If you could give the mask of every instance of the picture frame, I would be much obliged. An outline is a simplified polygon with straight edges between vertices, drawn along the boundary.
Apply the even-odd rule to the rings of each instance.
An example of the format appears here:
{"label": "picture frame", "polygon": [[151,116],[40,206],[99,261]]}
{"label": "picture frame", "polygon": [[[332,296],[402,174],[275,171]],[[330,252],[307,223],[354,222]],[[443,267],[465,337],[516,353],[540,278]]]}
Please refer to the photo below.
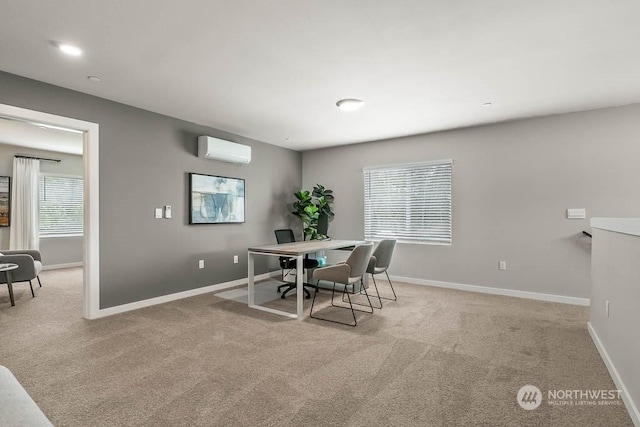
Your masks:
{"label": "picture frame", "polygon": [[189,224],[236,224],[245,222],[245,179],[195,173],[189,173]]}
{"label": "picture frame", "polygon": [[11,190],[11,178],[8,176],[0,176],[0,227],[10,227]]}

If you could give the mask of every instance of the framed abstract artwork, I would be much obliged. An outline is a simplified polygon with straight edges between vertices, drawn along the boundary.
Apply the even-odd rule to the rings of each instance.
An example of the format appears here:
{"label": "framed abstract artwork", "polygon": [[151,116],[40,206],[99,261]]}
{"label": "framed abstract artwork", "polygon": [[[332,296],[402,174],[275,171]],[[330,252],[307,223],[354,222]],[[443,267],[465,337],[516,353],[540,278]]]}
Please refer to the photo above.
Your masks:
{"label": "framed abstract artwork", "polygon": [[0,227],[10,227],[10,205],[11,201],[10,196],[10,177],[6,176],[0,176]]}
{"label": "framed abstract artwork", "polygon": [[189,224],[210,224],[245,223],[245,179],[190,173],[189,178]]}

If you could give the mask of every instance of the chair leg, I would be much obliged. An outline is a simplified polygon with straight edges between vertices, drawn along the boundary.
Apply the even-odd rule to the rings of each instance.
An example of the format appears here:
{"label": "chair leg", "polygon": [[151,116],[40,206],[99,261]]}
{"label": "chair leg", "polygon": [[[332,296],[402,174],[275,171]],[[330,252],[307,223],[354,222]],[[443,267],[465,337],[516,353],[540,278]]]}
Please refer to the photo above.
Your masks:
{"label": "chair leg", "polygon": [[291,285],[287,284],[282,284],[284,285],[280,285],[277,287],[277,291],[279,294],[282,290],[282,288],[287,288]]}
{"label": "chair leg", "polygon": [[[310,311],[310,317],[314,318],[313,317],[313,309],[315,301],[316,296],[318,293],[318,285],[317,283],[314,292],[312,303]],[[319,281],[318,282],[319,284]]]}
{"label": "chair leg", "polygon": [[348,292],[347,293],[347,289],[346,285],[343,289],[343,297],[346,292],[346,294],[348,299],[354,322],[353,326],[357,326],[357,322],[354,309]]}
{"label": "chair leg", "polygon": [[[379,307],[373,307],[381,309],[382,307],[382,299],[380,295],[379,291],[377,287],[377,284],[372,274],[372,278],[374,285],[374,289],[375,287],[377,297],[379,302]],[[364,289],[364,286],[363,287]]]}
{"label": "chair leg", "polygon": [[[315,301],[316,296],[319,291],[319,287],[317,283],[316,285],[314,295],[310,312],[310,318],[321,320],[334,323],[355,327],[357,324],[357,322],[354,311],[351,305],[351,309],[354,320],[354,324],[339,321],[325,318],[318,317],[313,315],[313,309]],[[335,281],[332,290],[332,306],[340,308],[348,308],[345,307],[334,305],[333,301],[335,292]]]}
{"label": "chair leg", "polygon": [[[285,299],[288,293],[292,291],[293,290],[297,290],[297,286],[293,285],[285,284],[286,285],[282,285],[278,286],[278,293],[282,287],[287,287],[287,289],[282,293],[281,298],[281,299]],[[308,284],[304,283],[306,284],[303,284],[303,290],[305,295],[305,299],[310,299],[311,295],[307,287],[311,286],[312,288],[315,286]]]}
{"label": "chair leg", "polygon": [[287,294],[294,289],[295,289],[295,286],[287,285],[286,284],[287,288],[283,293],[282,292],[281,299],[285,299]]}
{"label": "chair leg", "polygon": [[[369,305],[361,303],[354,302],[353,304],[364,306],[371,306],[377,309],[381,309],[382,307],[382,299],[379,292],[375,279],[372,274],[372,277],[377,297],[379,302],[379,306],[372,306],[371,301],[369,300]],[[360,289],[359,294],[362,295],[364,290],[367,297],[369,299],[369,297],[364,286],[363,282],[361,281],[362,285]]]}
{"label": "chair leg", "polygon": [[42,287],[41,280],[40,282],[39,276],[36,276],[37,279],[39,284],[39,287]]}
{"label": "chair leg", "polygon": [[[390,279],[387,271],[385,271],[389,284],[393,293],[393,298],[386,297],[380,296],[379,292],[378,294],[378,298],[381,299],[392,301],[397,301],[397,296],[393,287],[392,283]],[[372,273],[372,278],[374,282],[374,284],[376,283],[375,280],[374,276]],[[377,291],[377,287],[376,285],[376,289]]]}
{"label": "chair leg", "polygon": [[31,288],[32,297],[35,297],[34,291],[33,289],[32,282],[33,281],[29,280],[30,290]]}
{"label": "chair leg", "polygon": [[385,299],[396,301],[397,300],[397,296],[394,289],[391,281],[387,271],[385,269],[385,273],[389,282],[389,284],[393,293],[394,297],[392,298],[394,299],[388,298]]}
{"label": "chair leg", "polygon": [[366,287],[364,287],[363,279],[361,277],[360,281],[361,280],[362,289],[364,289],[365,295],[366,296],[369,303],[369,306],[371,310],[370,312],[368,311],[363,311],[368,313],[372,313],[374,312],[374,308],[372,304],[368,293]]}
{"label": "chair leg", "polygon": [[[287,293],[293,289],[297,289],[297,285],[294,283],[285,283],[278,286],[277,291],[279,294],[283,288],[287,288],[281,296],[281,299],[285,299]],[[303,283],[303,290],[305,294],[305,299],[310,299],[311,295],[308,289],[305,288],[305,286],[314,288],[313,284],[307,283]],[[284,270],[281,269],[281,274],[283,279],[291,273],[295,269],[289,269],[285,275]]]}
{"label": "chair leg", "polygon": [[[284,278],[288,276],[293,270],[288,270],[285,274],[285,270],[283,269],[281,269],[281,275],[283,282],[284,280]],[[282,288],[290,286],[290,283],[285,283],[283,284],[278,286],[277,288],[277,292],[280,293]]]}
{"label": "chair leg", "polygon": [[[355,295],[355,285],[352,285],[352,291],[350,292],[347,290],[349,285],[345,285],[345,289],[347,293],[349,293],[353,295]],[[347,303],[349,302],[347,301],[349,300],[345,299],[345,295],[343,292],[342,298],[342,302]],[[361,294],[362,293],[362,289],[358,292]],[[355,303],[354,301],[354,304],[360,305],[362,304]]]}
{"label": "chair leg", "polygon": [[[334,281],[332,291],[331,305],[335,307],[340,307],[334,304],[334,300],[335,288],[336,284]],[[346,286],[345,287],[346,289]]]}

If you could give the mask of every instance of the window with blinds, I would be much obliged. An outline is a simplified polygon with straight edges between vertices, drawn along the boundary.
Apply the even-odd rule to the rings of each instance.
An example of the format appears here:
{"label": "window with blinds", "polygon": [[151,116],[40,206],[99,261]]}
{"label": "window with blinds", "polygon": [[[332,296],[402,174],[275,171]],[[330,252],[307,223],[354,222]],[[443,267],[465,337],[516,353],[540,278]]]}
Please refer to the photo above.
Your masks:
{"label": "window with blinds", "polygon": [[364,169],[365,217],[365,239],[370,240],[377,240],[393,238],[401,242],[416,243],[450,244],[452,239],[452,159],[433,162]]}
{"label": "window with blinds", "polygon": [[49,175],[41,174],[39,184],[39,236],[81,235],[83,231],[83,179],[79,177]]}

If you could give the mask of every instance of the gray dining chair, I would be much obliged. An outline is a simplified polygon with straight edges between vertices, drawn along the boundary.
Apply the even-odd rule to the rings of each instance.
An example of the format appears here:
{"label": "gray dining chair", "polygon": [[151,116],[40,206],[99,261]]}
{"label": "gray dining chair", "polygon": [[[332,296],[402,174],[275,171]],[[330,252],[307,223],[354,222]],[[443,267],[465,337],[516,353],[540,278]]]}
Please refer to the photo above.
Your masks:
{"label": "gray dining chair", "polygon": [[[373,313],[373,307],[365,286],[361,286],[367,298],[369,310],[363,310],[355,309],[347,288],[358,283],[363,284],[363,277],[366,273],[367,266],[373,250],[373,243],[357,245],[345,262],[326,267],[316,269],[313,274],[313,278],[317,280],[310,313],[311,318],[352,326],[357,326],[355,311],[365,312],[370,314]],[[350,309],[353,317],[353,323],[344,322],[337,320],[315,316],[313,312],[315,301],[319,290],[318,286],[319,280],[324,280],[333,282],[331,305],[338,308]],[[334,300],[336,285],[338,283],[344,285],[343,292],[343,300],[346,295],[349,306],[336,305]]]}
{"label": "gray dining chair", "polygon": [[[371,276],[380,302],[380,307],[374,307],[377,308],[382,308],[382,299],[396,301],[397,297],[391,281],[387,271],[391,263],[392,258],[396,243],[396,239],[385,239],[380,242],[371,256],[366,272],[372,275]],[[385,297],[380,296],[379,290],[374,276],[382,273],[386,274],[390,286],[393,294],[393,298]]]}

